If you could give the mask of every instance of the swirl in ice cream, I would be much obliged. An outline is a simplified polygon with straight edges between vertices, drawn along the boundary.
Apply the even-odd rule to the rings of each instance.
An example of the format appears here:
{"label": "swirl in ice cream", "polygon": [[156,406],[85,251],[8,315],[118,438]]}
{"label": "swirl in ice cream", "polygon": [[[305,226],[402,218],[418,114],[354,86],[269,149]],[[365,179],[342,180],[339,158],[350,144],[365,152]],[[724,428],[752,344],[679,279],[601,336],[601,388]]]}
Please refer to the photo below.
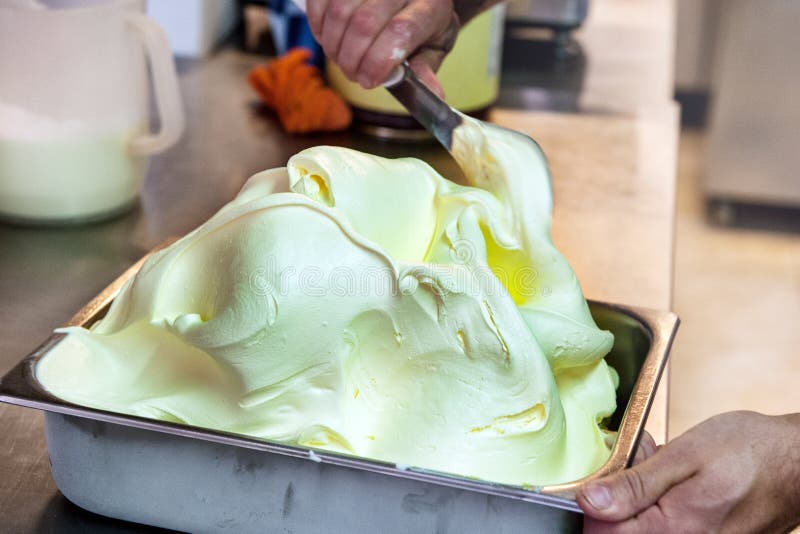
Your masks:
{"label": "swirl in ice cream", "polygon": [[[150,258],[114,301],[107,316],[89,330],[75,328],[38,364],[37,377],[50,392],[74,403],[513,484],[551,484],[577,479],[600,467],[610,454],[599,423],[615,409],[616,376],[603,359],[614,339],[594,324],[574,273],[550,241],[551,197],[548,168],[540,148],[526,137],[469,120],[457,132],[454,152],[472,186],[461,186],[447,180],[422,161],[413,158],[391,160],[343,148],[315,147],[291,157],[287,167],[255,174],[234,200],[189,235]],[[288,180],[291,192],[273,192],[276,183]]]}

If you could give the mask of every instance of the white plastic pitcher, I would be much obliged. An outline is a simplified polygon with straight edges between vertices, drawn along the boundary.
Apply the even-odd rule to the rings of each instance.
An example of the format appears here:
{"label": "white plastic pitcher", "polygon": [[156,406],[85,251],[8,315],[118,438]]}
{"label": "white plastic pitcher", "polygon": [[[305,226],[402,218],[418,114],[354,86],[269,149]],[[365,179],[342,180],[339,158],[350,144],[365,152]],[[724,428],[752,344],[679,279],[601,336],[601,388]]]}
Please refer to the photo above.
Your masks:
{"label": "white plastic pitcher", "polygon": [[[148,156],[166,150],[179,139],[185,124],[173,59],[166,37],[158,25],[144,15],[145,0],[0,0],[0,218],[38,222],[82,221],[103,218],[127,209],[136,198],[146,171]],[[158,132],[150,133],[148,61],[152,77],[159,127]]]}

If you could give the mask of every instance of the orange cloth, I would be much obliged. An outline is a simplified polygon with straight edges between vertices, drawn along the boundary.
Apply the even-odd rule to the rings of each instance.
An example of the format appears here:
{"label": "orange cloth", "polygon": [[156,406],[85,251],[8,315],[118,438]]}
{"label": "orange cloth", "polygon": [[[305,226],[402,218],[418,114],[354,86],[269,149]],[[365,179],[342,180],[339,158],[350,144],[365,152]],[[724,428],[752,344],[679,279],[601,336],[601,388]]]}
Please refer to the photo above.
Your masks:
{"label": "orange cloth", "polygon": [[319,69],[305,62],[313,55],[306,48],[294,48],[282,56],[265,65],[255,67],[248,73],[248,81],[268,106],[276,111],[285,130],[291,133],[307,133],[317,131],[335,131],[347,128],[352,120],[352,114],[348,105],[337,93],[325,86]]}

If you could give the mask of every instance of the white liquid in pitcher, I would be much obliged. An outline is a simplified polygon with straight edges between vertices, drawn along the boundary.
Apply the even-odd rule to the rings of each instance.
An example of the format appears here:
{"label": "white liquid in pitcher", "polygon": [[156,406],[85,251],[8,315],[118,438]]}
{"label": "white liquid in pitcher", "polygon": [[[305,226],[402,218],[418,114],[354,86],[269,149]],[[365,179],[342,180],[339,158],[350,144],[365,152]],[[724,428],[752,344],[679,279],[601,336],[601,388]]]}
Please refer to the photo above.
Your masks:
{"label": "white liquid in pitcher", "polygon": [[0,216],[16,219],[45,221],[76,220],[88,219],[119,210],[132,202],[136,196],[145,170],[146,158],[134,156],[129,151],[128,142],[133,134],[130,128],[85,123],[80,121],[61,121],[35,114],[21,108],[0,103]]}

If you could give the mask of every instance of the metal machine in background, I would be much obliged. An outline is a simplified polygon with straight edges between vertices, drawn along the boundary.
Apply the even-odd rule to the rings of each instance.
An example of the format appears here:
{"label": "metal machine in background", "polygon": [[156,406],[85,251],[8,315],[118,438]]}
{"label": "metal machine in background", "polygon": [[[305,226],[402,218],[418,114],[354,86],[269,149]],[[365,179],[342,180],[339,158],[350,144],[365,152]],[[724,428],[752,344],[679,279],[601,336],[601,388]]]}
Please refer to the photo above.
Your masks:
{"label": "metal machine in background", "polygon": [[538,39],[546,46],[542,47],[547,56],[551,56],[556,60],[569,59],[581,53],[571,35],[572,31],[581,26],[586,19],[588,12],[588,0],[511,0],[508,4],[506,23],[509,30],[520,29],[534,29],[545,30],[539,34]]}
{"label": "metal machine in background", "polygon": [[586,19],[588,12],[588,0],[513,0],[508,2],[507,13],[507,19],[509,23],[550,28],[560,32],[568,32],[580,26]]}
{"label": "metal machine in background", "polygon": [[800,208],[800,91],[800,63],[797,58],[800,42],[797,24],[800,19],[800,2],[781,0],[729,0],[722,11],[721,27],[716,45],[716,61],[712,79],[712,102],[707,170],[703,184],[704,193],[711,202],[711,216],[721,223],[732,223],[747,205],[763,204],[775,207]]}
{"label": "metal machine in background", "polygon": [[573,112],[579,108],[579,98],[583,85],[588,60],[587,54],[573,34],[586,20],[589,9],[589,0],[511,0],[507,5],[507,10],[503,48],[503,84],[499,100],[502,106],[509,108],[543,109]]}

